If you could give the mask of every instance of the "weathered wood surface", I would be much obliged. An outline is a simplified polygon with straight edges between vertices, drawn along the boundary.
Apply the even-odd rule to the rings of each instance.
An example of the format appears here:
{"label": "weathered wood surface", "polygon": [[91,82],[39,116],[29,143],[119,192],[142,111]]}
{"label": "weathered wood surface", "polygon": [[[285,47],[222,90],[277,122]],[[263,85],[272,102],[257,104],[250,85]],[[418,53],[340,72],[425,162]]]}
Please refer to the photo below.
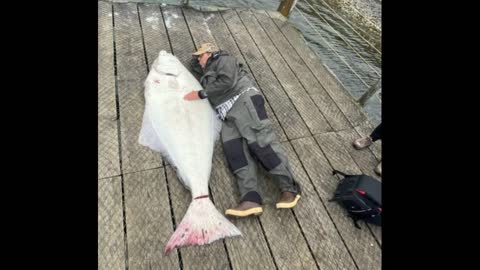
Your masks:
{"label": "weathered wood surface", "polygon": [[138,139],[140,132],[144,110],[144,88],[143,84],[148,74],[142,35],[138,16],[137,5],[133,3],[119,4],[114,4],[114,29],[116,54],[117,76],[118,100],[120,108],[121,157],[123,173],[127,173],[160,167],[162,166],[162,161],[160,155],[138,143]]}
{"label": "weathered wood surface", "polygon": [[119,176],[113,178],[107,178],[98,180],[98,269],[105,270],[120,270],[125,269],[126,254],[126,250],[124,238],[124,232],[122,198],[121,180]]}
{"label": "weathered wood surface", "polygon": [[128,255],[128,263],[129,269],[179,269],[179,262],[177,254],[174,252],[169,256],[165,256],[162,251],[164,243],[166,243],[173,232],[173,225],[164,168],[155,169],[132,173],[124,175],[124,188],[126,224]]}
{"label": "weathered wood surface", "polygon": [[112,6],[104,2],[99,2],[98,9],[98,107],[98,178],[116,176],[120,175],[119,147],[118,130],[118,125],[116,101],[115,76],[114,63],[113,32],[113,21]]}

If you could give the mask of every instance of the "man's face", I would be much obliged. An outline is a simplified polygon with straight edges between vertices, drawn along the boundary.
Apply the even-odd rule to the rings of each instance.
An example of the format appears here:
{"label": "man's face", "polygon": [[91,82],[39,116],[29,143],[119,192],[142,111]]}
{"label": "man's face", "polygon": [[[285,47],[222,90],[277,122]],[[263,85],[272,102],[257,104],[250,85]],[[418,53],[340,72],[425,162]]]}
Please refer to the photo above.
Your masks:
{"label": "man's face", "polygon": [[202,68],[205,68],[206,63],[209,58],[211,55],[211,53],[204,53],[198,56],[199,65],[200,64]]}

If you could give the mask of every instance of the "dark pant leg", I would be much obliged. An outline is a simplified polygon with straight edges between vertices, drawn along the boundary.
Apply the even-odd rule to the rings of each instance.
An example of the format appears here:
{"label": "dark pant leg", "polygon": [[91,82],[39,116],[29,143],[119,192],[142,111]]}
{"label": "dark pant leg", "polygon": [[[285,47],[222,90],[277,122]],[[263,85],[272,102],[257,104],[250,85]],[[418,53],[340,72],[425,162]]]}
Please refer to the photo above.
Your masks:
{"label": "dark pant leg", "polygon": [[247,142],[250,152],[259,162],[279,185],[281,191],[288,191],[296,193],[300,193],[300,188],[293,178],[286,154],[282,147],[276,138],[270,119],[268,119],[264,105],[264,99],[259,92],[254,91],[250,91],[241,96],[230,113],[241,135]]}
{"label": "dark pant leg", "polygon": [[370,136],[372,140],[372,141],[376,141],[380,139],[381,141],[381,124],[382,126],[381,122],[373,131]]}
{"label": "dark pant leg", "polygon": [[223,122],[221,134],[224,152],[230,168],[233,174],[235,175],[239,189],[241,201],[252,201],[261,204],[262,202],[260,194],[258,190],[257,177],[257,166],[254,160],[250,154],[248,148],[246,141],[241,136],[233,121],[229,121],[228,118]]}

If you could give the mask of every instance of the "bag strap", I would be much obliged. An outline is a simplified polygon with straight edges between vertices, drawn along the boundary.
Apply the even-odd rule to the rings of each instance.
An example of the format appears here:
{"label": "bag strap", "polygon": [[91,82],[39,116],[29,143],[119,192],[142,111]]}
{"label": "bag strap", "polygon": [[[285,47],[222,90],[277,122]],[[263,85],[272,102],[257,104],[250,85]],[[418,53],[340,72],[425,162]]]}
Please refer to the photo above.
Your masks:
{"label": "bag strap", "polygon": [[343,177],[352,176],[350,175],[349,175],[341,171],[334,169],[333,168],[332,175],[334,175],[339,174],[343,176]]}
{"label": "bag strap", "polygon": [[357,229],[361,229],[362,228],[358,225],[357,221],[362,219],[355,216],[351,215],[348,216],[351,218],[352,218],[354,225]]}

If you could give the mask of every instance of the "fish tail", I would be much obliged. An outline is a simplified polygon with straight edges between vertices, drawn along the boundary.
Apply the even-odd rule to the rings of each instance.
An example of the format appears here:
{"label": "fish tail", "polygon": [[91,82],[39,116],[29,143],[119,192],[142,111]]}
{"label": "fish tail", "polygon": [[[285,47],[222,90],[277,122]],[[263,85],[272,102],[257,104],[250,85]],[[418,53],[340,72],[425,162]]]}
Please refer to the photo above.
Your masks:
{"label": "fish tail", "polygon": [[191,202],[185,215],[166,245],[163,252],[166,254],[170,253],[173,249],[190,245],[204,245],[223,238],[242,235],[239,229],[217,210],[209,198],[205,197],[200,199],[195,199]]}

